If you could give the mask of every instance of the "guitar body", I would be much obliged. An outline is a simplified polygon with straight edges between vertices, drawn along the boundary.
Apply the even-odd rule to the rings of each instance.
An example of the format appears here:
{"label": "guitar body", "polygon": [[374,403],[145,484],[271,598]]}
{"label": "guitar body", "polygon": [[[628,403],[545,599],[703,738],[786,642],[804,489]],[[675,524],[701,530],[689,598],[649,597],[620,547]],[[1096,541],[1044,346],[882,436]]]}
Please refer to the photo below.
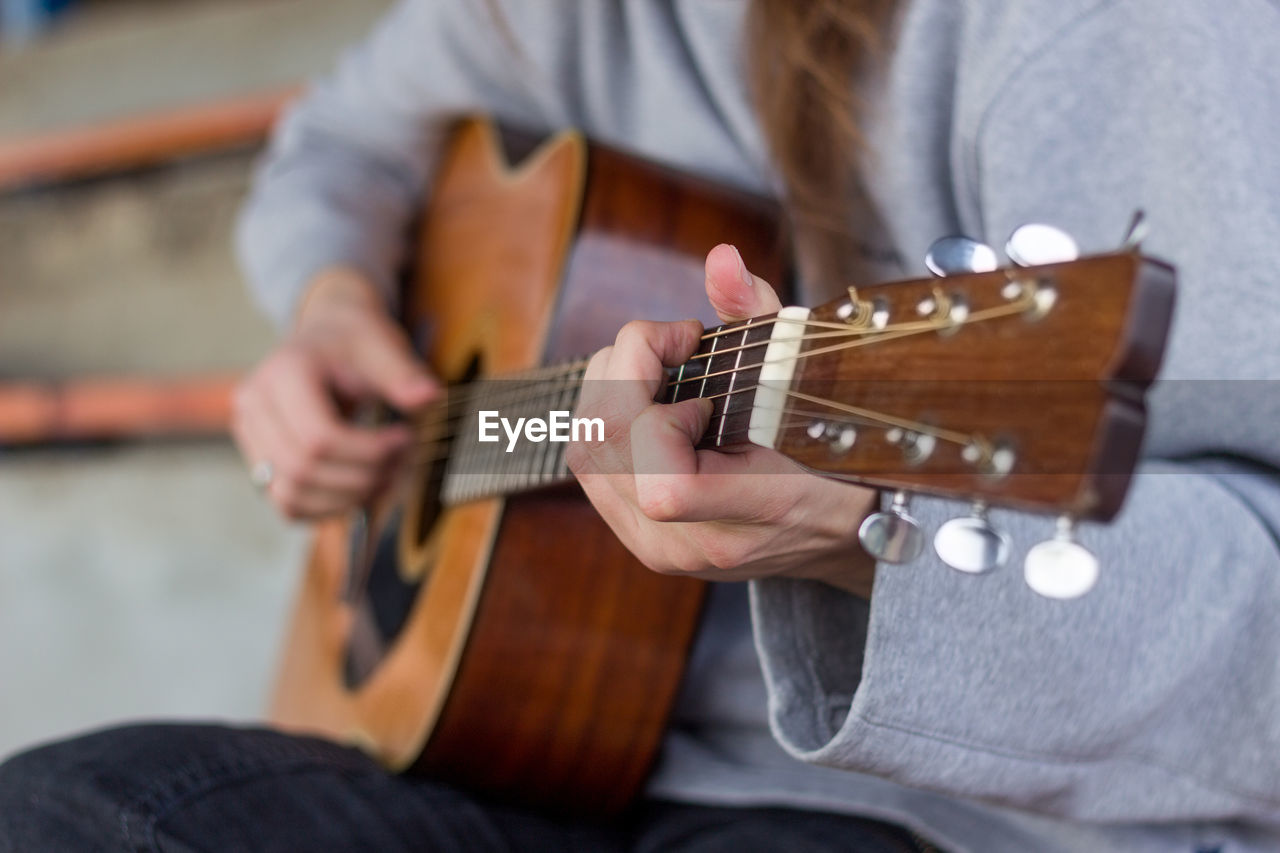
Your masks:
{"label": "guitar body", "polygon": [[[359,745],[391,768],[424,772],[460,785],[531,803],[601,813],[618,811],[639,791],[658,747],[698,623],[703,594],[701,583],[649,573],[626,551],[575,487],[445,506],[438,498],[439,470],[427,462],[411,466],[394,492],[365,522],[333,521],[319,527],[293,616],[271,711],[275,725]],[[513,168],[493,127],[475,120],[461,125],[442,161],[419,237],[416,270],[405,295],[403,318],[437,374],[449,382],[510,372],[592,352],[610,342],[628,320],[695,317],[711,322],[703,288],[703,258],[716,242],[735,241],[753,269],[781,283],[786,259],[773,207],[592,146],[572,132],[555,136]],[[348,578],[363,560],[369,574],[356,600],[343,599]]]}

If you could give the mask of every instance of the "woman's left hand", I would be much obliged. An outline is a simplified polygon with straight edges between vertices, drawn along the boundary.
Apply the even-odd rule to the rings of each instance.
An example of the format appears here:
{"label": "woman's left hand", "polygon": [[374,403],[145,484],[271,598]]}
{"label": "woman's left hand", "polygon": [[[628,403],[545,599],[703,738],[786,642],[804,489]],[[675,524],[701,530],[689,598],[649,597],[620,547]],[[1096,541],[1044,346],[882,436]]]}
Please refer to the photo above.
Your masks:
{"label": "woman's left hand", "polygon": [[[652,571],[726,581],[778,576],[817,579],[869,598],[876,563],[858,547],[856,532],[861,520],[879,504],[876,491],[812,475],[771,449],[749,446],[726,452],[694,449],[707,427],[712,407],[708,400],[694,399],[670,405],[655,404],[667,368],[681,365],[696,351],[702,331],[696,320],[672,323],[634,322],[622,328],[614,345],[598,352],[589,364],[576,417],[603,419],[605,426],[603,442],[576,442],[569,447],[568,463],[599,513],[629,549]],[[748,273],[736,249],[721,244],[707,256],[706,283],[709,299],[724,323],[775,312],[782,306],[769,283]]]}

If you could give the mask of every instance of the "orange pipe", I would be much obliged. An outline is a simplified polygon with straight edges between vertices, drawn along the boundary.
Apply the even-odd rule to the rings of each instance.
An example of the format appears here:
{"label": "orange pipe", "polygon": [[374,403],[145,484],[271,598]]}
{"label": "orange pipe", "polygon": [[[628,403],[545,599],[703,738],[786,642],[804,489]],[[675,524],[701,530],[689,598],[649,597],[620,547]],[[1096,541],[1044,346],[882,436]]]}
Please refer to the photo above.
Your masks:
{"label": "orange pipe", "polygon": [[298,88],[234,98],[66,130],[54,131],[0,141],[0,191],[30,184],[94,175],[166,161],[181,156],[256,142],[266,136],[284,106],[298,94]]}
{"label": "orange pipe", "polygon": [[225,435],[230,420],[232,395],[239,378],[231,375],[220,374],[170,380],[150,380],[131,378],[74,381],[66,383],[0,383],[0,445],[33,445],[65,441],[173,436]]}

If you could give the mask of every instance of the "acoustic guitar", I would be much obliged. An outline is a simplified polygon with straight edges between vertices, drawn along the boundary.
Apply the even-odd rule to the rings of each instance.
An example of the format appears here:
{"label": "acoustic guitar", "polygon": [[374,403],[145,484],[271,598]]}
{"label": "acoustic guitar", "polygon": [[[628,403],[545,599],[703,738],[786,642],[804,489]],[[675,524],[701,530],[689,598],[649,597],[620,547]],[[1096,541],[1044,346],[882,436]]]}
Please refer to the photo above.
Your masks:
{"label": "acoustic guitar", "polygon": [[[587,355],[610,342],[630,319],[710,318],[703,287],[704,254],[719,241],[735,242],[753,271],[778,284],[787,281],[788,254],[778,210],[769,202],[645,163],[565,131],[511,163],[494,126],[475,120],[460,124],[443,156],[422,221],[401,317],[435,371],[450,383],[446,398],[418,417],[415,456],[386,498],[354,517],[320,524],[288,634],[270,717],[278,726],[359,745],[395,770],[410,770],[530,803],[605,814],[622,809],[640,789],[660,742],[700,615],[705,587],[698,581],[650,573],[625,550],[571,481],[560,442],[479,442],[480,412],[499,411],[505,416],[573,410]],[[1160,364],[1172,308],[1174,272],[1131,248],[1108,256],[856,288],[830,304],[708,329],[697,354],[670,375],[662,400],[709,397],[715,406],[704,447],[754,443],[774,448],[812,471],[899,492],[918,492],[976,500],[978,527],[987,504],[1105,522],[1120,509],[1145,427],[1144,393]],[[880,547],[901,549],[902,498],[888,511]]]}

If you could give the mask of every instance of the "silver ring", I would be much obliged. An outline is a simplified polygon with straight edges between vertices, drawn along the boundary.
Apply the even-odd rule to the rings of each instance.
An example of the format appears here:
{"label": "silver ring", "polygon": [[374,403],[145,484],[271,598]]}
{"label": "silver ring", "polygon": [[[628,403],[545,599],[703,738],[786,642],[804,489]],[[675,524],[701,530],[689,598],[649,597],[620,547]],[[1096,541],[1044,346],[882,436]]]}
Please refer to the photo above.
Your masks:
{"label": "silver ring", "polygon": [[254,464],[250,472],[250,479],[255,488],[260,492],[264,492],[269,488],[274,476],[274,468],[270,461],[262,460]]}

